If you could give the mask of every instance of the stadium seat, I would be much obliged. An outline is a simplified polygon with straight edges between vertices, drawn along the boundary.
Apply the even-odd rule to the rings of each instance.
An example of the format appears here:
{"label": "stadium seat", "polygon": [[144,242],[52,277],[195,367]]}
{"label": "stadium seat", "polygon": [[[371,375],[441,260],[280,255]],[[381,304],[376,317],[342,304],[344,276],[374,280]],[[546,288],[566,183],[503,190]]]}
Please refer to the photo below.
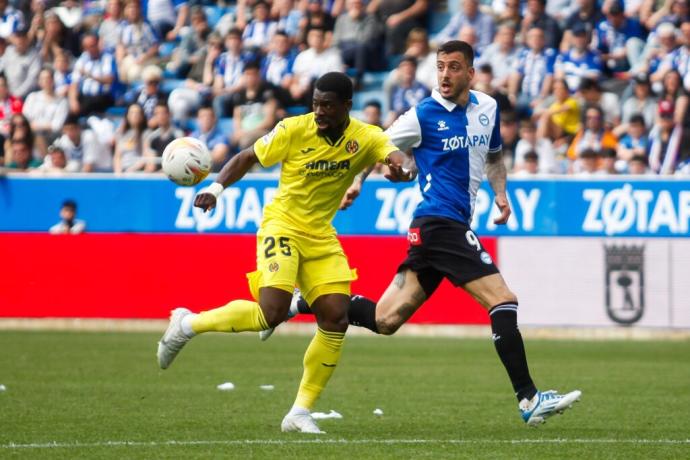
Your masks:
{"label": "stadium seat", "polygon": [[178,45],[178,43],[174,42],[164,42],[160,44],[159,49],[159,53],[160,57],[165,58],[169,58],[173,53],[175,49]]}
{"label": "stadium seat", "polygon": [[178,88],[184,86],[186,80],[182,79],[164,79],[161,84],[161,90],[166,94],[170,94],[173,90]]}
{"label": "stadium seat", "polygon": [[353,96],[353,110],[362,110],[367,102],[373,99],[381,102],[383,114],[387,112],[387,103],[385,99],[385,94],[382,90],[378,89],[379,90],[362,91],[356,92]]}
{"label": "stadium seat", "polygon": [[127,108],[123,106],[113,106],[106,109],[105,114],[110,118],[120,117],[124,117],[126,113]]}
{"label": "stadium seat", "polygon": [[388,71],[384,71],[380,72],[365,72],[363,79],[364,89],[373,90],[377,90],[382,88],[383,84],[389,73]]}
{"label": "stadium seat", "polygon": [[433,36],[442,30],[448,23],[452,15],[449,11],[432,11],[429,15],[427,28],[428,28],[429,35]]}
{"label": "stadium seat", "polygon": [[309,108],[306,106],[294,106],[286,108],[286,111],[288,114],[293,116],[295,115],[299,115],[304,114],[309,112]]}
{"label": "stadium seat", "polygon": [[225,8],[217,6],[206,6],[204,8],[209,26],[213,29],[225,12]]}

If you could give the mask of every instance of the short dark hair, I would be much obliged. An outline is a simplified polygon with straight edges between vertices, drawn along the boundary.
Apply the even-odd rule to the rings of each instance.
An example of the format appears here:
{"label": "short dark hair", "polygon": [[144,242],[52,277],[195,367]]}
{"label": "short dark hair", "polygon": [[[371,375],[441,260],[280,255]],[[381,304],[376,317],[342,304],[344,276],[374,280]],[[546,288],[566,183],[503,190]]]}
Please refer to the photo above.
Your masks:
{"label": "short dark hair", "polygon": [[70,208],[74,211],[78,210],[77,209],[77,204],[75,200],[69,199],[65,199],[67,200],[64,200],[61,207],[64,208]]}
{"label": "short dark hair", "polygon": [[323,92],[334,92],[343,102],[351,100],[353,95],[353,85],[351,80],[345,73],[339,72],[328,72],[322,76],[316,81],[315,86],[316,89]]}
{"label": "short dark hair", "polygon": [[645,126],[645,122],[644,118],[641,114],[637,113],[633,115],[632,115],[629,120],[629,124],[634,124],[632,123],[640,124],[644,126]]}
{"label": "short dark hair", "polygon": [[529,151],[525,153],[523,158],[524,158],[525,161],[538,161],[538,153],[534,150],[529,150]]}
{"label": "short dark hair", "polygon": [[444,43],[439,47],[437,52],[438,54],[445,53],[447,54],[455,52],[460,52],[464,57],[469,66],[473,66],[474,56],[474,51],[472,47],[469,43],[463,41],[457,40],[452,40]]}
{"label": "short dark hair", "polygon": [[400,64],[405,62],[408,63],[412,64],[415,67],[419,66],[418,65],[417,59],[413,56],[409,55],[404,55],[401,59],[399,63]]}
{"label": "short dark hair", "polygon": [[80,126],[79,116],[76,114],[69,114],[66,118],[63,124],[63,126],[71,125],[75,125]]}
{"label": "short dark hair", "polygon": [[238,28],[234,27],[230,29],[229,29],[226,35],[226,37],[232,36],[236,36],[240,38],[241,40],[242,35],[242,31]]}
{"label": "short dark hair", "polygon": [[244,66],[243,71],[250,70],[257,70],[257,71],[261,69],[260,62],[257,60],[249,60]]}
{"label": "short dark hair", "polygon": [[630,158],[629,162],[639,162],[645,165],[645,167],[648,163],[647,157],[643,154],[635,154]]}
{"label": "short dark hair", "polygon": [[374,107],[380,111],[382,110],[382,105],[378,100],[372,99],[373,100],[369,100],[364,104],[364,108],[369,107]]}
{"label": "short dark hair", "polygon": [[605,158],[615,158],[617,157],[617,153],[615,149],[608,147],[607,148],[603,148],[601,151],[601,156]]}
{"label": "short dark hair", "polygon": [[601,91],[601,87],[596,79],[588,78],[583,78],[580,83],[579,90],[582,91],[590,90],[595,89],[593,90]]}

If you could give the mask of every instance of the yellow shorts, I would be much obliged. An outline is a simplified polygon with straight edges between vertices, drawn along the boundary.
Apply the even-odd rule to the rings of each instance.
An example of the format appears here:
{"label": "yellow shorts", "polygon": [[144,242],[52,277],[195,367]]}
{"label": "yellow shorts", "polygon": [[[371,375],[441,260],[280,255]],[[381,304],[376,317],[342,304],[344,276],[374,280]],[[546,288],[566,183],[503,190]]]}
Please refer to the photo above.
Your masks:
{"label": "yellow shorts", "polygon": [[258,301],[258,292],[261,287],[275,287],[292,292],[293,286],[298,286],[309,306],[321,295],[339,293],[350,295],[350,282],[357,279],[356,271],[349,268],[348,261],[336,236],[317,237],[273,224],[261,229],[257,234],[257,271],[248,274],[249,286],[254,298]]}

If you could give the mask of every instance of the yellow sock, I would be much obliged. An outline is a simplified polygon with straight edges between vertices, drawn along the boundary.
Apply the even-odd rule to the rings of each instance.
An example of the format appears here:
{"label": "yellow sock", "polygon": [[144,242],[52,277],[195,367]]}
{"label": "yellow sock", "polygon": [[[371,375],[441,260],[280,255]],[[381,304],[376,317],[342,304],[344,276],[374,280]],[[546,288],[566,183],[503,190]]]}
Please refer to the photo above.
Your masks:
{"label": "yellow sock", "polygon": [[307,349],[304,356],[304,371],[294,406],[310,410],[321,393],[333,373],[338,362],[341,353],[341,349],[344,341],[345,333],[325,331],[319,328]]}
{"label": "yellow sock", "polygon": [[194,317],[191,323],[192,330],[197,334],[210,331],[225,332],[260,331],[268,328],[264,315],[258,303],[244,300],[235,300],[224,306],[211,310],[202,312]]}

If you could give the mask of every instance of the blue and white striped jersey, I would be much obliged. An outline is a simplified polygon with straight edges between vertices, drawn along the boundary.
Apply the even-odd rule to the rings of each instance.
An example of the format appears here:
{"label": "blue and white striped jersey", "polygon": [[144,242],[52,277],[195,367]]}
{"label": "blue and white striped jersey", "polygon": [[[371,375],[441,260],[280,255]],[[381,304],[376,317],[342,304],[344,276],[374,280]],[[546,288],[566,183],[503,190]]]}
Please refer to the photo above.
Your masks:
{"label": "blue and white striped jersey", "polygon": [[79,82],[81,94],[92,96],[111,94],[112,85],[105,85],[89,77],[90,76],[101,77],[117,75],[116,62],[114,56],[109,53],[101,53],[97,59],[93,59],[88,52],[83,52],[75,63],[71,78],[71,82]]}
{"label": "blue and white striped jersey", "polygon": [[554,49],[548,48],[543,49],[541,52],[537,53],[528,48],[524,48],[518,56],[517,71],[522,77],[521,88],[520,92],[525,95],[531,98],[535,98],[540,95],[544,81],[547,75],[552,75],[554,71],[554,65],[556,58],[556,53]]}
{"label": "blue and white striped jersey", "polygon": [[423,199],[414,213],[414,217],[431,216],[448,218],[470,225],[477,191],[484,174],[484,167],[488,153],[498,152],[502,149],[499,110],[495,99],[479,91],[471,91],[468,105],[463,107],[443,98],[435,89],[430,96],[402,115],[386,132],[394,144],[401,150],[412,150],[419,172],[419,185]]}

